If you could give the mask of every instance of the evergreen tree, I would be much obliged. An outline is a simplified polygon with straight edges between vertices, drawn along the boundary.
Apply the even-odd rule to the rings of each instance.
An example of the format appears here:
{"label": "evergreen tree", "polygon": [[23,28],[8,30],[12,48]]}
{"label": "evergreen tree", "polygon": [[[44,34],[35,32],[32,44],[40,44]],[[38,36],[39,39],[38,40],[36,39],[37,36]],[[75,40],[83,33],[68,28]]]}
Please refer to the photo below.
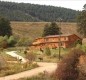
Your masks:
{"label": "evergreen tree", "polygon": [[49,34],[49,25],[47,23],[44,28],[44,30],[42,36],[45,36]]}
{"label": "evergreen tree", "polygon": [[5,36],[5,35],[9,36],[12,35],[12,29],[11,29],[9,20],[8,20],[5,18],[0,17],[0,36]]}
{"label": "evergreen tree", "polygon": [[84,5],[84,10],[82,11],[78,17],[77,21],[78,25],[78,29],[77,27],[78,32],[84,36],[85,38],[86,36],[86,12],[85,7]]}
{"label": "evergreen tree", "polygon": [[61,34],[60,28],[58,26],[55,22],[51,22],[51,23],[52,24],[48,25],[49,24],[45,25],[43,33],[43,36],[53,35],[57,35]]}

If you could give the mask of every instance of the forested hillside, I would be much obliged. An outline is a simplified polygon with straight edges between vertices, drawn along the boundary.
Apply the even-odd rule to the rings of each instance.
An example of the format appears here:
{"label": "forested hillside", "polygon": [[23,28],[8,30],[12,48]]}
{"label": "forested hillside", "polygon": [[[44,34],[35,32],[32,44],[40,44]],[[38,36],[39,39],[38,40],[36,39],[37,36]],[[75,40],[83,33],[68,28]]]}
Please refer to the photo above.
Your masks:
{"label": "forested hillside", "polygon": [[4,2],[0,1],[0,15],[5,17],[12,21],[57,21],[59,17],[63,19],[63,21],[75,21],[75,19],[79,11],[77,11],[69,9],[59,7],[49,6],[42,5],[38,5],[27,3],[18,3],[8,2]]}

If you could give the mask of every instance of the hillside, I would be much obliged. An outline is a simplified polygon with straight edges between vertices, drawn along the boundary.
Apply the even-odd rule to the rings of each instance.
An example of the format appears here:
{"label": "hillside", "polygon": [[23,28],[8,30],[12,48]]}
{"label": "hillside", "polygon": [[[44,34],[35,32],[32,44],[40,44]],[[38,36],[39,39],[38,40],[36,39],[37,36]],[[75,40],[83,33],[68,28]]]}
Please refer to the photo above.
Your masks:
{"label": "hillside", "polygon": [[48,6],[43,5],[39,5],[27,3],[20,3],[8,2],[4,2],[0,1],[0,15],[5,17],[12,21],[28,21],[32,22],[35,21],[33,22],[40,21],[47,21],[48,22],[53,21],[57,21],[59,17],[63,19],[63,21],[66,21],[64,22],[69,21],[67,22],[71,21],[75,21],[76,17],[79,12],[80,11],[71,10],[73,9],[68,9],[60,7]]}
{"label": "hillside", "polygon": [[[11,25],[13,30],[13,34],[18,37],[24,37],[34,39],[40,37],[41,37],[43,30],[44,27],[46,23],[49,23],[47,22],[11,22]],[[76,25],[77,27],[76,23],[66,23],[62,22],[61,25],[61,30],[63,34],[67,34],[72,33],[78,34],[76,30],[77,29]],[[59,27],[59,23],[57,23],[58,25]]]}

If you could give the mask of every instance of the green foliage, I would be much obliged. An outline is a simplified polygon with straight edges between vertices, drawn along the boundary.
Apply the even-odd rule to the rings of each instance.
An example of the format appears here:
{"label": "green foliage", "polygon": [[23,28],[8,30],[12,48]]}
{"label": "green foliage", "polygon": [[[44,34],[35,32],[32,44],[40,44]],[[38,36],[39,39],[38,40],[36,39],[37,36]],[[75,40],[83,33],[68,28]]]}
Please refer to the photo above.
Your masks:
{"label": "green foliage", "polygon": [[12,21],[32,21],[30,22],[35,21],[48,21],[46,22],[51,21],[57,21],[57,20],[60,16],[63,20],[64,21],[75,21],[75,19],[79,11],[77,11],[69,9],[58,7],[50,6],[40,5],[25,3],[18,3],[8,2],[4,2],[0,1],[0,15],[4,16],[11,20]]}
{"label": "green foliage", "polygon": [[14,36],[10,36],[8,40],[8,46],[12,47],[16,44],[16,40],[15,40]]}
{"label": "green foliage", "polygon": [[0,17],[0,36],[5,36],[5,35],[9,36],[12,35],[12,30],[10,26],[10,21],[4,18]]}
{"label": "green foliage", "polygon": [[9,38],[6,34],[4,37],[5,40],[8,40]]}
{"label": "green foliage", "polygon": [[82,45],[78,44],[76,45],[76,49],[79,49],[85,52],[86,52],[86,45]]}
{"label": "green foliage", "polygon": [[74,46],[77,46],[78,44],[82,45],[82,41],[81,40],[77,40],[74,42]]}
{"label": "green foliage", "polygon": [[78,32],[84,36],[85,38],[86,36],[86,10],[83,10],[79,15],[77,19],[78,27],[77,28]]}
{"label": "green foliage", "polygon": [[0,36],[0,48],[5,48],[14,46],[16,43],[16,41],[14,37],[12,36],[11,36],[8,38],[7,34],[6,36],[2,37],[4,36]]}
{"label": "green foliage", "polygon": [[82,49],[82,45],[80,44],[76,44],[76,49]]}
{"label": "green foliage", "polygon": [[86,45],[82,45],[80,49],[84,51],[85,53],[86,51]]}
{"label": "green foliage", "polygon": [[48,56],[52,55],[51,54],[50,48],[48,47],[46,47],[45,50],[45,54]]}
{"label": "green foliage", "polygon": [[57,35],[61,33],[60,29],[56,23],[55,22],[51,22],[51,23],[52,24],[48,25],[49,24],[45,25],[44,29],[43,36],[53,35]]}
{"label": "green foliage", "polygon": [[20,38],[17,43],[16,46],[29,46],[32,42],[32,40],[28,38],[22,37],[24,38]]}

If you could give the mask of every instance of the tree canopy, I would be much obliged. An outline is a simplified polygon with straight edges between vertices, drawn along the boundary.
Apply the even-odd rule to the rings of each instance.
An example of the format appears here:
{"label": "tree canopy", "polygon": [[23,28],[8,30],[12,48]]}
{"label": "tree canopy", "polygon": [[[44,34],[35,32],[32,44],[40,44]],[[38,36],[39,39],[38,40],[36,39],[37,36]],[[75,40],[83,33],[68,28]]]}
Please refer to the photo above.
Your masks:
{"label": "tree canopy", "polygon": [[55,22],[51,22],[50,26],[49,24],[46,24],[44,28],[43,35],[42,36],[55,35],[61,34],[60,28],[58,26]]}
{"label": "tree canopy", "polygon": [[[77,19],[78,27],[77,29],[79,33],[83,35],[85,38],[86,36],[86,12],[85,7],[84,5],[84,10],[80,13]],[[86,5],[86,4],[85,3],[85,5]]]}
{"label": "tree canopy", "polygon": [[0,18],[0,36],[5,36],[6,35],[8,36],[12,35],[12,30],[10,26],[10,21],[8,19],[1,17]]}

